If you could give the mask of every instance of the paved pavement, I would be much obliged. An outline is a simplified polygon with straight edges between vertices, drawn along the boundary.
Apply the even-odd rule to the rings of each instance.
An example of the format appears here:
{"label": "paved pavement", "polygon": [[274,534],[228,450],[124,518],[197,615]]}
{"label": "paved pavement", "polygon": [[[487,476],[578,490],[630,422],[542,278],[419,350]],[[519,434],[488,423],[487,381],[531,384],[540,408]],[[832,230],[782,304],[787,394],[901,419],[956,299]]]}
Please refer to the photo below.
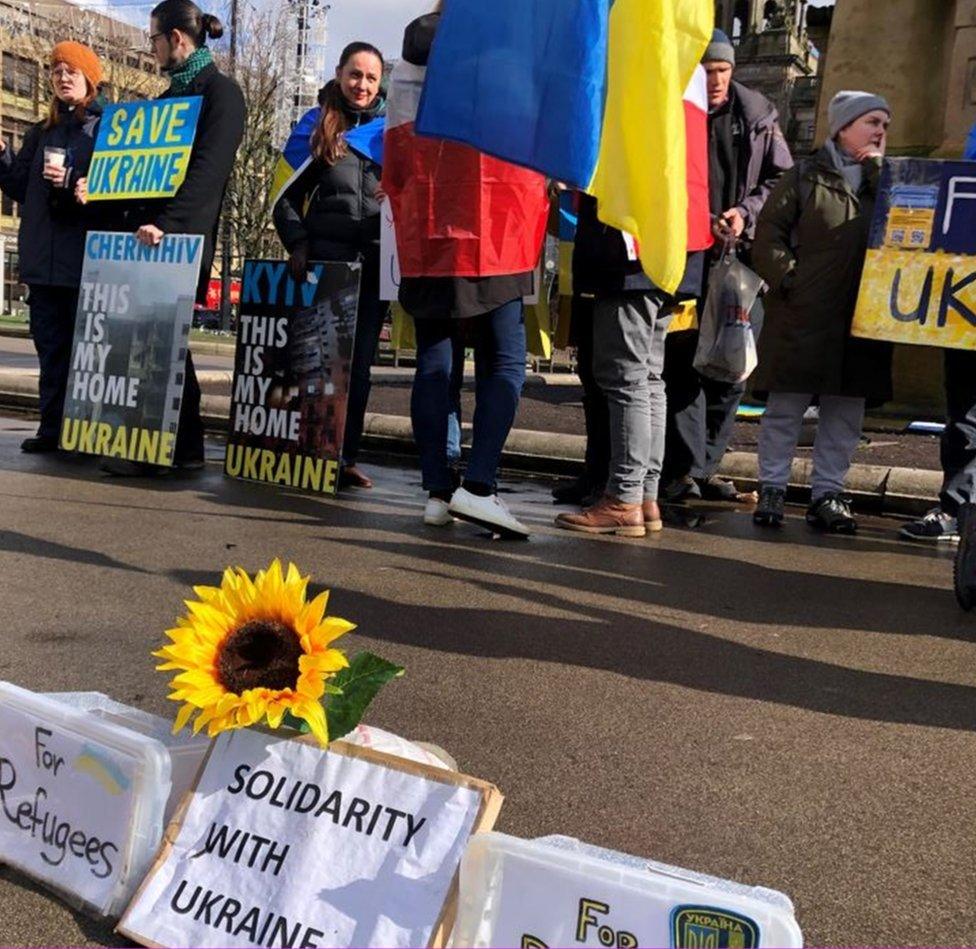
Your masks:
{"label": "paved pavement", "polygon": [[[225,563],[260,568],[276,555],[294,560],[333,592],[330,608],[360,624],[347,646],[371,648],[407,666],[407,676],[386,691],[369,717],[374,724],[445,746],[466,771],[497,783],[507,796],[498,828],[522,836],[562,833],[663,861],[784,890],[794,898],[808,945],[976,944],[976,800],[976,618],[957,611],[950,589],[950,556],[896,541],[891,521],[866,519],[860,537],[827,539],[811,534],[796,510],[780,533],[758,532],[744,510],[714,510],[701,530],[673,529],[641,541],[578,537],[551,529],[552,509],[542,483],[511,484],[510,502],[536,531],[529,543],[493,542],[466,524],[439,529],[421,525],[419,489],[414,471],[375,467],[377,489],[330,500],[225,480],[216,461],[195,478],[143,483],[103,479],[90,459],[23,456],[16,446],[31,424],[10,418],[0,423],[0,565],[4,630],[0,677],[40,690],[96,689],[151,711],[168,714],[164,681],[149,656],[193,584],[216,582]],[[9,870],[0,869],[0,945],[115,945],[112,935]]]}
{"label": "paved pavement", "polygon": [[[515,423],[516,429],[582,435],[584,427],[581,387],[568,372],[547,375],[531,374],[523,393]],[[862,443],[855,456],[855,463],[862,464],[932,470],[939,470],[939,443],[937,437],[899,434],[897,423],[885,420]],[[414,369],[407,367],[380,366],[374,369],[372,390],[369,405],[369,412],[405,417],[410,414],[410,390]],[[204,376],[202,386],[205,393],[226,396],[230,394],[233,360],[230,356],[199,352],[194,356],[195,364]],[[30,339],[0,336],[0,377],[11,370],[35,370],[37,365]],[[752,421],[737,423],[730,447],[732,451],[756,453],[759,425]],[[464,418],[470,421],[474,411],[473,371],[470,366],[461,404]],[[810,444],[803,444],[799,450],[799,457],[811,457]]]}

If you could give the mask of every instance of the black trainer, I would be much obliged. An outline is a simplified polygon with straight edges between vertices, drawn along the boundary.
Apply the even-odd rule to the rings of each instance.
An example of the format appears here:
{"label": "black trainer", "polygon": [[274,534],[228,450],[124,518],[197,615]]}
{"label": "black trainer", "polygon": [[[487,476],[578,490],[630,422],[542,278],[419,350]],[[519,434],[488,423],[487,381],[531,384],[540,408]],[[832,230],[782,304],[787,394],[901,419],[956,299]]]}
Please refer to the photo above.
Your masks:
{"label": "black trainer", "polygon": [[780,526],[784,518],[785,498],[785,490],[771,486],[761,486],[759,502],[753,514],[754,523],[761,526]]}
{"label": "black trainer", "polygon": [[54,436],[49,436],[37,435],[26,439],[22,442],[20,448],[23,453],[46,453],[58,451],[58,438]]}
{"label": "black trainer", "polygon": [[830,533],[845,534],[854,534],[857,529],[857,523],[852,514],[850,504],[850,498],[846,495],[839,493],[828,493],[821,497],[808,508],[806,515],[807,523],[816,528]]}
{"label": "black trainer", "polygon": [[958,527],[960,539],[954,562],[954,587],[957,600],[962,609],[969,611],[976,605],[976,518],[973,505],[965,504],[960,507],[957,515]]}
{"label": "black trainer", "polygon": [[593,494],[595,487],[586,475],[581,475],[574,480],[557,485],[552,491],[553,503],[559,505],[566,504],[580,506]]}

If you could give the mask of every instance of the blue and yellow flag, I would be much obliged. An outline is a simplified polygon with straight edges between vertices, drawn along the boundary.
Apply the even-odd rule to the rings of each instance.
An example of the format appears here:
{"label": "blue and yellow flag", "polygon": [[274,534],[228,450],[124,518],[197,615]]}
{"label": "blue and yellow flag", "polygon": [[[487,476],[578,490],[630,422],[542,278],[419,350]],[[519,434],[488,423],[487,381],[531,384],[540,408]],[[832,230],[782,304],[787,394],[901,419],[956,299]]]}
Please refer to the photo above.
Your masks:
{"label": "blue and yellow flag", "polygon": [[687,166],[684,96],[713,31],[713,0],[491,0],[453,0],[446,6],[432,52],[416,124],[418,134],[460,141],[500,158],[535,169],[597,196],[601,220],[636,237],[644,269],[659,287],[672,292],[680,282],[689,248]]}
{"label": "blue and yellow flag", "polygon": [[[276,204],[284,192],[298,177],[311,161],[311,138],[321,114],[321,109],[317,106],[306,113],[292,131],[277,161],[272,184],[272,205]],[[385,121],[382,117],[346,131],[345,138],[348,146],[356,152],[380,165],[383,163],[383,144]]]}

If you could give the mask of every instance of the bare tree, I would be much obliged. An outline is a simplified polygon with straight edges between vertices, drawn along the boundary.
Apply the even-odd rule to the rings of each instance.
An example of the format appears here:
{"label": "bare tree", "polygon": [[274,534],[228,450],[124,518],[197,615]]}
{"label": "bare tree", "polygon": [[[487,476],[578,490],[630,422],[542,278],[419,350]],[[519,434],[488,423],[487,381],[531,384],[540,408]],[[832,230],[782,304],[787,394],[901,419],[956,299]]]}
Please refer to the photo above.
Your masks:
{"label": "bare tree", "polygon": [[[281,255],[281,247],[273,228],[272,217],[271,188],[278,157],[283,143],[278,138],[278,111],[282,104],[285,60],[289,35],[287,11],[278,7],[259,10],[245,4],[240,16],[235,74],[244,96],[248,114],[244,136],[228,186],[223,211],[232,228],[234,270],[239,271],[244,257],[276,257]],[[229,71],[225,53],[221,53],[221,67]]]}

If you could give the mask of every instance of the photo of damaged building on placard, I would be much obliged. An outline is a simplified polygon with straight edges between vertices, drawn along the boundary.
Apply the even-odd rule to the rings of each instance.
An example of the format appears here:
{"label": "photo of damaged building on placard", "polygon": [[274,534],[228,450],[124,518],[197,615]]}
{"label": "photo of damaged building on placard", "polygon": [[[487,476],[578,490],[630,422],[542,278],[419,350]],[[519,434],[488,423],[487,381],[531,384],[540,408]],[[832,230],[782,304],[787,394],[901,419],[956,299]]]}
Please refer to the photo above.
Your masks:
{"label": "photo of damaged building on placard", "polygon": [[162,440],[171,449],[177,437],[197,266],[189,264],[85,259],[64,412],[63,448],[136,460],[140,452],[158,463],[171,464],[170,450],[162,451]]}
{"label": "photo of damaged building on placard", "polygon": [[[359,291],[359,264],[310,263],[307,281],[298,284],[286,275],[284,261],[247,260],[244,268],[241,313],[236,354],[227,463],[227,473],[249,479],[334,491],[333,476],[326,476],[322,461],[337,470],[343,444]],[[313,473],[308,461],[320,462]]]}

